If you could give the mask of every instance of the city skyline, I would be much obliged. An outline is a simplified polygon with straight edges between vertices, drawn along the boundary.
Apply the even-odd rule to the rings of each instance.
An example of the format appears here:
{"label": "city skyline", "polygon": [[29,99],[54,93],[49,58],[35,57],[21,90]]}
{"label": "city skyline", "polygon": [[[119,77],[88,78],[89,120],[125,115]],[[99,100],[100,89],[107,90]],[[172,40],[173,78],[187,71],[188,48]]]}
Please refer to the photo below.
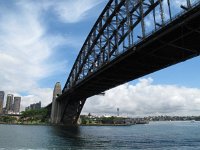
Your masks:
{"label": "city skyline", "polygon": [[[4,90],[6,96],[9,92],[22,97],[22,105],[23,109],[30,104],[42,101],[43,107],[52,101],[53,92],[53,88],[56,82],[60,82],[62,87],[65,83],[72,66],[85,39],[89,33],[98,16],[106,5],[107,1],[89,0],[82,1],[80,0],[75,1],[71,0],[63,0],[59,2],[53,1],[49,2],[44,0],[42,4],[38,1],[23,0],[19,2],[9,0],[0,2],[0,13],[5,15],[0,16],[1,25],[0,26],[0,69],[0,82],[1,80],[0,90]],[[87,100],[82,113],[116,113],[116,109],[119,107],[121,112],[132,115],[159,114],[200,114],[200,87],[198,74],[200,73],[198,67],[200,64],[200,57],[195,58],[182,63],[154,73],[137,80],[128,83],[106,92],[105,96],[96,96]],[[184,2],[180,0],[175,0],[174,3],[178,6]],[[178,10],[181,8],[173,8]],[[4,105],[6,103],[4,99]]]}
{"label": "city skyline", "polygon": [[[6,112],[7,113],[17,113],[21,112],[20,109],[21,101],[21,97],[19,96],[14,96],[14,94],[8,94],[6,95],[4,91],[0,91],[0,114],[3,113],[4,108]],[[35,103],[28,105],[30,106],[27,106],[25,110],[28,109],[26,110],[31,109],[40,109],[41,107],[41,101],[37,102],[39,103]]]}
{"label": "city skyline", "polygon": [[4,99],[5,94],[4,91],[0,91],[0,115],[3,111],[3,107]]}
{"label": "city skyline", "polygon": [[[12,94],[8,94],[6,95],[4,91],[0,91],[0,114],[19,114],[20,112],[21,101],[21,97],[17,96],[15,96]],[[4,104],[5,102],[5,106]]]}

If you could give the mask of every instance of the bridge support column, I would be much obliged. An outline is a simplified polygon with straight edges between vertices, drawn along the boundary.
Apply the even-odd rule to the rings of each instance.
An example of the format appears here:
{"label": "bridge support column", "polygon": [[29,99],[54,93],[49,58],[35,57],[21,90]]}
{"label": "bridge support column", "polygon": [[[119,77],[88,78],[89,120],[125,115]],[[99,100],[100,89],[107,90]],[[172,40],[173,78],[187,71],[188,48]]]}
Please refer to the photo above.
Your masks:
{"label": "bridge support column", "polygon": [[61,110],[62,106],[61,108],[61,103],[55,99],[52,103],[51,118],[51,123],[54,124],[59,124],[61,119]]}
{"label": "bridge support column", "polygon": [[80,115],[82,109],[86,100],[87,99],[82,99],[80,100],[73,100],[67,101],[69,102],[65,105],[65,109],[64,109],[62,117],[61,122],[66,125],[76,125]]}
{"label": "bridge support column", "polygon": [[54,124],[59,124],[61,119],[61,102],[57,101],[57,97],[62,93],[61,90],[61,86],[59,82],[57,82],[54,88],[53,95],[52,107],[51,112],[51,123]]}

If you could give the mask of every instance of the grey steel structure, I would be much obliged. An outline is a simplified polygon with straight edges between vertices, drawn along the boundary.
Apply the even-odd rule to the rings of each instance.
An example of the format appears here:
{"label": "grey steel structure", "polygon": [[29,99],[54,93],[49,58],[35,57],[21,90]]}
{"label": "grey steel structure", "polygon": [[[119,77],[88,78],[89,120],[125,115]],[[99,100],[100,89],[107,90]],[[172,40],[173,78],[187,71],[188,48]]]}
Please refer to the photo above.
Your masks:
{"label": "grey steel structure", "polygon": [[4,113],[3,112],[3,109],[4,97],[5,94],[4,91],[0,91],[0,114]]}
{"label": "grey steel structure", "polygon": [[[167,67],[194,57],[200,55],[200,47],[199,43],[200,39],[200,0],[181,0],[182,4],[175,9],[174,0],[109,0],[109,1],[93,27],[82,47],[74,64],[62,92],[62,94],[55,100],[59,102],[61,110],[61,115],[58,123],[71,124],[76,124],[78,117],[87,98],[100,93],[124,83],[138,78],[148,74]],[[178,7],[181,11],[177,12]],[[150,22],[149,26],[146,24]]]}

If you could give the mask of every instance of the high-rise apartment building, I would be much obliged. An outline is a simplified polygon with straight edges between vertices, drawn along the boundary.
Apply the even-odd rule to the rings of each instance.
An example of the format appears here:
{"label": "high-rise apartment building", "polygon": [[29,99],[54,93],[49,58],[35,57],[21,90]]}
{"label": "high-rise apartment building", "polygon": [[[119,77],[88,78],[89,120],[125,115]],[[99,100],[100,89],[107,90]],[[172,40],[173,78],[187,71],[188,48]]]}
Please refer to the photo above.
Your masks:
{"label": "high-rise apartment building", "polygon": [[20,109],[21,97],[14,97],[14,101],[13,110],[14,113],[19,113],[20,111]]}
{"label": "high-rise apartment building", "polygon": [[4,91],[0,91],[0,114],[4,113],[3,112],[3,108],[4,96],[5,95]]}
{"label": "high-rise apartment building", "polygon": [[13,95],[12,94],[8,94],[7,96],[6,109],[7,112],[10,111],[14,110],[13,109]]}

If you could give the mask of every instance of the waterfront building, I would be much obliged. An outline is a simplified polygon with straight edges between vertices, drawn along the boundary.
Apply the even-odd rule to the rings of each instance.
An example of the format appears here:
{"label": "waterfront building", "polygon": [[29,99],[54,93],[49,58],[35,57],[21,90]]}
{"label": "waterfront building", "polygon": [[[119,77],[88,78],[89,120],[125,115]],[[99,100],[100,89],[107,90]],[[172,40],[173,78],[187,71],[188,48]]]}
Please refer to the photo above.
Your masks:
{"label": "waterfront building", "polygon": [[20,111],[21,97],[14,97],[13,111],[15,113],[19,113]]}
{"label": "waterfront building", "polygon": [[33,106],[33,109],[41,109],[41,101],[37,103],[36,102]]}
{"label": "waterfront building", "polygon": [[39,103],[31,104],[30,106],[26,107],[25,111],[26,110],[30,110],[41,109],[41,102],[37,102]]}
{"label": "waterfront building", "polygon": [[4,91],[0,91],[0,114],[4,113],[3,112],[3,108],[4,96],[5,95]]}
{"label": "waterfront building", "polygon": [[7,113],[8,112],[13,111],[13,94],[9,94],[7,95],[6,108]]}

